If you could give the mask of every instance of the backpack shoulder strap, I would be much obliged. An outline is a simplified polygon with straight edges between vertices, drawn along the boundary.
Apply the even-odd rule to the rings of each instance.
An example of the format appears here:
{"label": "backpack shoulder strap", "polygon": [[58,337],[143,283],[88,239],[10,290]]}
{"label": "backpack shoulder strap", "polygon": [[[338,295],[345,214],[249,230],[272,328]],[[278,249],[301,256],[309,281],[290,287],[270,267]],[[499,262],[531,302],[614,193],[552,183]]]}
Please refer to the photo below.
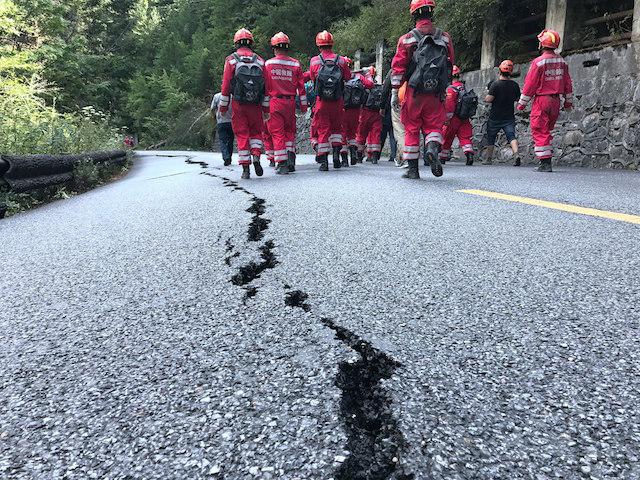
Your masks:
{"label": "backpack shoulder strap", "polygon": [[[436,27],[434,32],[432,35],[432,37],[436,40],[444,39],[443,30],[439,29],[441,28]],[[445,41],[447,41],[446,39]]]}
{"label": "backpack shoulder strap", "polygon": [[318,56],[323,66],[326,65],[326,62],[324,58],[321,53]]}
{"label": "backpack shoulder strap", "polygon": [[410,33],[412,34],[417,41],[418,42],[420,42],[424,37],[424,36],[420,31],[418,28],[413,28]]}
{"label": "backpack shoulder strap", "polygon": [[241,62],[241,59],[239,55],[238,55],[235,51],[232,55],[234,59],[238,62]]}

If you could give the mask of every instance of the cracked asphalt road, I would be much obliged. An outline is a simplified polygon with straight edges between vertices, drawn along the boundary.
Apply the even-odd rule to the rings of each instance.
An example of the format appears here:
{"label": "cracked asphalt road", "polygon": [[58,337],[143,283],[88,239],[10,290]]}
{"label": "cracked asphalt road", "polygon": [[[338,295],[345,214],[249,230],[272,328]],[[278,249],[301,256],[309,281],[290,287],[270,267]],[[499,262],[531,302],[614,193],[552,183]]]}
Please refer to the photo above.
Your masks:
{"label": "cracked asphalt road", "polygon": [[[225,168],[216,154],[185,154],[208,163],[206,170],[172,151],[170,157],[144,153],[126,178],[88,193],[1,221],[0,339],[0,478],[23,479],[225,478],[342,479],[354,440],[341,408],[346,390],[336,380],[346,365],[361,365],[359,353],[337,338],[325,318],[399,365],[375,384],[404,441],[383,478],[450,479],[640,479],[640,226],[469,195],[457,190],[479,189],[640,215],[640,174],[629,172],[559,169],[554,175],[538,175],[525,168],[446,165],[444,178],[407,182],[388,164],[361,166],[321,175],[309,156],[294,176],[276,177],[269,168],[264,178],[238,183],[239,168]],[[252,241],[247,232],[257,212],[249,210],[254,198],[265,199],[262,237]],[[252,264],[249,287],[231,283],[241,268]],[[287,302],[293,290],[305,300]]]}

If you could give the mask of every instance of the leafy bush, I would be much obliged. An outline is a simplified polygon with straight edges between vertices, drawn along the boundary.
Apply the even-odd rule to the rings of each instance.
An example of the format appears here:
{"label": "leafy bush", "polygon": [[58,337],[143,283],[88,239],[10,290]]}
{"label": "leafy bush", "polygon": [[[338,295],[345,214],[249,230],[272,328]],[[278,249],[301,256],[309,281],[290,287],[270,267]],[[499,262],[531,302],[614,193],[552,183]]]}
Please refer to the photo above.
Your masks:
{"label": "leafy bush", "polygon": [[44,154],[77,153],[94,150],[107,150],[121,146],[121,134],[115,129],[109,126],[107,119],[89,107],[82,110],[80,114],[59,113],[53,106],[47,106],[43,97],[48,91],[47,87],[35,78],[27,82],[0,77],[0,153],[21,154]]}

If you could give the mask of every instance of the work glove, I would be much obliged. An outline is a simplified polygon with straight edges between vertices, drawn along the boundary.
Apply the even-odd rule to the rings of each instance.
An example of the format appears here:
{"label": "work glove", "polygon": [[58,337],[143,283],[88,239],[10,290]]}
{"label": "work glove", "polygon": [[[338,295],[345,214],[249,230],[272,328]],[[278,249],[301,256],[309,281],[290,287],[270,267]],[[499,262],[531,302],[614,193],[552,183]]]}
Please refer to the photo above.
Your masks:
{"label": "work glove", "polygon": [[391,95],[391,105],[394,110],[394,111],[399,112],[401,107],[400,104],[399,98],[399,94],[397,89],[393,89]]}
{"label": "work glove", "polygon": [[517,108],[518,111],[524,111],[526,107],[525,105],[518,103],[516,108]]}

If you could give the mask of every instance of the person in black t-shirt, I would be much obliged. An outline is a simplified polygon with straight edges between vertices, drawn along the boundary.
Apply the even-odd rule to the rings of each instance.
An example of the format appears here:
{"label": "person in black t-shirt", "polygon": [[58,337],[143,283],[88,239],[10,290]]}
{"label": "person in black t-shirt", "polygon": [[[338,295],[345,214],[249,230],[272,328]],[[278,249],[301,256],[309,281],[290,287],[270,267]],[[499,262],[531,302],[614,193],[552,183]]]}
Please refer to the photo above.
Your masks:
{"label": "person in black t-shirt", "polygon": [[484,164],[491,164],[498,133],[502,130],[510,143],[511,148],[513,152],[514,166],[520,166],[521,162],[518,147],[516,128],[514,105],[520,97],[520,88],[518,84],[510,78],[513,73],[513,62],[510,60],[504,60],[499,67],[500,72],[500,76],[498,80],[490,83],[488,94],[485,99],[491,106],[487,127],[487,135],[488,145]]}

